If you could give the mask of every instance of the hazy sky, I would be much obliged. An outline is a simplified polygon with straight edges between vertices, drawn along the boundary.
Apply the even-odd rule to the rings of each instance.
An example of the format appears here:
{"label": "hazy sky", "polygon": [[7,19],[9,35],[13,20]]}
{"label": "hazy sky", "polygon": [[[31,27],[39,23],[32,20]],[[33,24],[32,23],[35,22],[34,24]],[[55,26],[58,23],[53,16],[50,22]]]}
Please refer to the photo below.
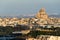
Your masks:
{"label": "hazy sky", "polygon": [[31,14],[29,15],[33,14],[31,15],[36,14],[43,6],[46,10],[47,14],[49,14],[60,15],[60,0],[0,0],[0,16],[14,16],[25,15],[29,14],[27,15]]}

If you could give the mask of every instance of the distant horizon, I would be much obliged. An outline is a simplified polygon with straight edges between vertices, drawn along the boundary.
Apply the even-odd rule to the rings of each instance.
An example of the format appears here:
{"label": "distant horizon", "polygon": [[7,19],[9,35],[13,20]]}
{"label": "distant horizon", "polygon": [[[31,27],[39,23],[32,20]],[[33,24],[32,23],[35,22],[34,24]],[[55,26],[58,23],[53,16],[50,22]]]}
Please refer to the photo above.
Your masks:
{"label": "distant horizon", "polygon": [[0,16],[20,16],[18,15],[31,16],[36,15],[36,14],[40,9],[44,7],[48,15],[60,15],[60,0],[0,0]]}

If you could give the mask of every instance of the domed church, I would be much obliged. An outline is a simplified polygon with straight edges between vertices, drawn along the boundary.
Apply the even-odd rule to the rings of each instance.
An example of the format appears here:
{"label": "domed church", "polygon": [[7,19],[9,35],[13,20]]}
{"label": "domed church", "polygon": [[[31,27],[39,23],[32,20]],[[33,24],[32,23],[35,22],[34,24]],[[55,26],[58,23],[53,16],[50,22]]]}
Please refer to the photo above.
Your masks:
{"label": "domed church", "polygon": [[37,13],[35,17],[38,19],[48,19],[48,16],[45,11],[45,8],[41,8],[38,13]]}

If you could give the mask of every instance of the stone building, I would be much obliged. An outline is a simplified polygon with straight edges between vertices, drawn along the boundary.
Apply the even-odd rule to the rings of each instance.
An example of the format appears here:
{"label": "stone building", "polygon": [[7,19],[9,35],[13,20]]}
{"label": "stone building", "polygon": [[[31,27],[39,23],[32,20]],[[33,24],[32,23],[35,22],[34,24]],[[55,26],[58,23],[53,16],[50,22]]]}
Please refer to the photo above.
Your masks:
{"label": "stone building", "polygon": [[48,19],[48,15],[46,13],[44,8],[43,8],[40,10],[39,11],[36,15],[36,18],[41,19]]}

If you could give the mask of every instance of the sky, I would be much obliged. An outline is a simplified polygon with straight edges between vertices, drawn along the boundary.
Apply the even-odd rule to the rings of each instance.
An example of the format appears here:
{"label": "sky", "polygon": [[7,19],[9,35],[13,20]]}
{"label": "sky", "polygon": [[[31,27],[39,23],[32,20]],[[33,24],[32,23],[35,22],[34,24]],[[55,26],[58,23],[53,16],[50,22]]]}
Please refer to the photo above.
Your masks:
{"label": "sky", "polygon": [[60,15],[60,0],[0,0],[0,16],[17,16],[24,15],[28,16],[29,15],[35,15],[41,8],[45,8],[48,15]]}

